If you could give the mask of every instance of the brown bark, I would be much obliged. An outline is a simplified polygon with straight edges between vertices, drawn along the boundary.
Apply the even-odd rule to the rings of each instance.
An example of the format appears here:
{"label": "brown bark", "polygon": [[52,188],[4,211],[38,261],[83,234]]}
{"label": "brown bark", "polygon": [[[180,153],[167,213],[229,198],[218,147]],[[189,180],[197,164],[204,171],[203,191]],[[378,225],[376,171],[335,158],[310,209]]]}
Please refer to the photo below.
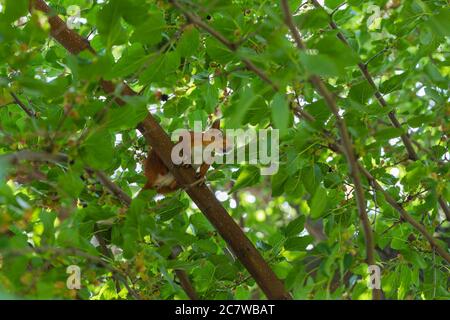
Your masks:
{"label": "brown bark", "polygon": [[[284,286],[261,255],[210,190],[207,186],[197,185],[192,187],[188,187],[186,191],[194,202],[234,251],[240,261],[253,277],[269,299],[291,299],[290,294],[285,290]],[[171,152],[173,145],[169,137],[152,115],[148,114],[144,121],[139,124],[138,128],[145,138],[177,180],[179,185],[190,186],[196,182],[194,169],[190,168],[177,167],[172,163]],[[49,14],[49,20],[52,36],[72,54],[77,54],[85,50],[95,53],[88,41],[68,28],[58,16],[52,15],[49,6],[42,0],[31,0],[32,7]],[[102,81],[102,86],[106,92],[113,92],[115,87],[111,82]],[[133,90],[123,83],[123,95],[137,95]],[[121,99],[115,99],[118,103]]]}

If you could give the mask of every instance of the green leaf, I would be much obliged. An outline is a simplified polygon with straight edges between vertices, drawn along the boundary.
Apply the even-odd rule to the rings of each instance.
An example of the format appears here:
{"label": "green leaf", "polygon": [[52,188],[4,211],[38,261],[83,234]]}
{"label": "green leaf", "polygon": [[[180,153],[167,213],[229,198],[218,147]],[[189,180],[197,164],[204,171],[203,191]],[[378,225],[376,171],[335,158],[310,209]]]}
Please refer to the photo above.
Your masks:
{"label": "green leaf", "polygon": [[[139,80],[142,84],[159,83],[163,84],[170,80],[169,76],[173,76],[178,68],[180,64],[180,54],[176,51],[172,51],[162,55],[149,59],[150,62],[148,66],[145,70],[140,76]],[[161,76],[164,75],[164,77]]]}
{"label": "green leaf", "polygon": [[210,37],[206,39],[205,43],[206,47],[206,51],[209,56],[216,61],[220,63],[226,63],[233,58],[233,53],[226,47],[217,40],[211,37]]}
{"label": "green leaf", "polygon": [[108,48],[125,42],[126,37],[127,35],[124,28],[121,23],[122,5],[122,0],[110,0],[107,4],[103,6],[97,15],[97,26],[99,34],[101,35],[104,43]]}
{"label": "green leaf", "polygon": [[6,0],[5,3],[5,17],[8,22],[12,22],[27,14],[28,13],[29,1],[27,0]]}
{"label": "green leaf", "polygon": [[447,7],[442,7],[437,14],[431,14],[430,17],[428,24],[434,32],[444,37],[449,37],[450,35],[450,9]]}
{"label": "green leaf", "polygon": [[239,89],[238,93],[233,99],[231,106],[225,110],[224,115],[228,118],[227,125],[228,128],[240,128],[244,123],[245,117],[248,111],[260,101],[260,97],[258,93],[254,92],[254,89],[252,85],[245,85]]}
{"label": "green leaf", "polygon": [[290,115],[290,111],[288,103],[286,99],[285,95],[281,94],[282,93],[277,93],[274,97],[271,105],[272,113],[272,119],[275,126],[275,128],[282,130],[287,129],[289,123]]}
{"label": "green leaf", "polygon": [[374,137],[378,140],[387,140],[399,137],[404,133],[402,129],[400,128],[385,128],[387,129],[383,129],[377,132]]}
{"label": "green leaf", "polygon": [[200,36],[198,30],[194,27],[189,27],[187,28],[186,28],[178,43],[177,47],[179,52],[182,57],[188,57],[192,55],[194,55],[199,52],[197,51],[200,44]]}
{"label": "green leaf", "polygon": [[413,187],[417,186],[418,182],[419,182],[427,176],[427,170],[425,166],[419,165],[417,167],[413,168],[407,168],[409,169],[407,173],[402,180],[402,182],[406,185]]}
{"label": "green leaf", "polygon": [[149,18],[148,13],[148,7],[147,3],[143,2],[140,0],[121,0],[121,13],[125,21],[130,24],[136,26],[140,25],[145,22]]}
{"label": "green leaf", "polygon": [[86,140],[81,147],[80,153],[84,161],[90,166],[95,169],[102,170],[108,169],[111,165],[111,161],[114,157],[114,144],[112,135],[107,131],[97,131],[91,134]]}
{"label": "green leaf", "polygon": [[284,233],[286,237],[291,237],[297,235],[301,232],[303,231],[304,227],[305,220],[305,216],[300,216],[300,217],[290,222],[286,228],[285,227]]}
{"label": "green leaf", "polygon": [[217,246],[214,242],[209,239],[203,239],[195,242],[193,245],[196,251],[205,252],[209,253],[214,254],[217,252]]}
{"label": "green leaf", "polygon": [[162,32],[166,29],[166,25],[163,12],[159,11],[156,11],[151,13],[149,17],[147,18],[145,23],[136,28],[130,40],[132,42],[139,42],[146,45],[154,45],[159,43],[163,39]]}
{"label": "green leaf", "polygon": [[418,253],[414,251],[404,251],[403,253],[402,251],[402,256],[409,261],[413,263],[415,267],[417,267],[421,269],[425,269],[427,268],[427,264],[424,258]]}
{"label": "green leaf", "polygon": [[190,222],[193,227],[194,231],[194,233],[198,236],[202,235],[209,232],[213,232],[215,230],[214,228],[208,220],[200,213],[196,213],[191,216],[190,217]]}
{"label": "green leaf", "polygon": [[391,245],[392,249],[399,250],[408,250],[409,246],[408,245],[408,239],[407,241],[408,234],[407,232],[403,232],[402,228],[399,228],[393,232],[392,235]]}
{"label": "green leaf", "polygon": [[359,103],[363,105],[365,105],[367,102],[373,95],[375,91],[367,82],[366,80],[352,86],[349,92],[349,97],[354,101]]}
{"label": "green leaf", "polygon": [[90,203],[84,210],[85,214],[86,212],[86,217],[95,221],[107,220],[116,216],[116,214],[114,211],[107,209],[109,208],[98,206],[100,205]]}
{"label": "green leaf", "polygon": [[190,106],[192,102],[188,99],[184,97],[183,97],[178,100],[172,99],[165,103],[164,108],[164,115],[169,118],[176,118],[182,115]]}
{"label": "green leaf", "polygon": [[271,179],[272,195],[272,197],[277,197],[283,194],[284,190],[284,186],[286,181],[288,178],[288,176],[284,170],[279,170],[277,174],[273,175]]}
{"label": "green leaf", "polygon": [[286,250],[291,251],[305,251],[307,247],[307,246],[313,242],[313,237],[311,236],[304,236],[302,237],[296,237],[288,238],[285,243],[284,246]]}
{"label": "green leaf", "polygon": [[215,109],[217,106],[219,99],[219,92],[217,87],[216,86],[209,83],[205,83],[204,85],[200,87],[200,91],[202,92],[202,96],[205,104],[204,110],[209,114],[213,113]]}
{"label": "green leaf", "polygon": [[78,248],[80,243],[80,236],[79,231],[77,228],[73,228],[63,227],[65,228],[61,229],[57,237],[57,242],[60,246],[67,247]]}
{"label": "green leaf", "polygon": [[201,267],[197,268],[193,271],[193,278],[194,280],[198,285],[196,289],[200,292],[206,291],[207,290],[214,279],[215,269],[214,265],[210,262],[206,261]]}
{"label": "green leaf", "polygon": [[158,215],[157,220],[161,222],[167,221],[171,219],[182,212],[187,208],[186,203],[179,200],[175,198],[167,198],[165,199],[160,201],[157,205],[158,209],[156,211]]}
{"label": "green leaf", "polygon": [[300,60],[303,66],[308,73],[321,76],[328,77],[338,76],[340,74],[339,69],[337,65],[333,59],[326,55],[322,54],[308,54],[301,51],[300,55]]}
{"label": "green leaf", "polygon": [[189,113],[188,118],[190,127],[194,127],[194,124],[196,121],[201,122],[202,126],[202,128],[205,128],[207,124],[208,116],[208,115],[205,110],[196,110],[193,112]]}
{"label": "green leaf", "polygon": [[407,122],[410,127],[414,128],[418,128],[424,124],[428,122],[434,121],[432,120],[434,119],[433,115],[419,115],[408,120]]}
{"label": "green leaf", "polygon": [[337,38],[336,32],[329,32],[322,37],[317,43],[314,48],[314,49],[318,50],[320,54],[327,56],[334,61],[338,70],[339,74],[345,75],[345,67],[353,67],[358,64],[359,58],[357,54],[341,41]]}
{"label": "green leaf", "polygon": [[402,265],[400,268],[400,285],[398,289],[398,299],[400,300],[404,299],[410,288],[411,280],[411,270],[406,265]]}
{"label": "green leaf", "polygon": [[313,10],[309,10],[306,12],[299,15],[294,16],[294,20],[299,30],[306,30],[311,29],[313,30],[321,28],[325,28],[328,24],[329,20],[329,16],[325,10],[319,9],[315,9]]}
{"label": "green leaf", "polygon": [[331,112],[330,110],[324,101],[325,100],[319,100],[317,101],[309,104],[304,107],[306,111],[310,113],[310,114],[317,120],[310,125],[312,125],[317,128],[321,128],[325,126],[325,124],[330,117],[331,116]]}
{"label": "green leaf", "polygon": [[405,80],[408,78],[409,74],[408,72],[405,72],[399,75],[396,75],[383,82],[380,87],[380,92],[384,94],[392,93],[393,92],[399,90],[402,86]]}
{"label": "green leaf", "polygon": [[58,185],[61,189],[63,191],[68,195],[74,197],[72,198],[77,198],[80,194],[81,192],[84,188],[84,184],[80,177],[77,173],[73,172],[69,172],[67,173],[59,176],[58,181]]}
{"label": "green leaf", "polygon": [[148,112],[146,105],[146,100],[142,97],[124,97],[124,100],[128,103],[124,106],[119,106],[112,108],[108,111],[107,116],[105,122],[105,126],[114,132],[115,131],[126,130],[136,128],[137,124],[143,120],[147,116]]}
{"label": "green leaf", "polygon": [[328,201],[328,197],[326,189],[321,186],[317,188],[311,201],[310,212],[310,214],[311,218],[316,219],[320,218],[325,212],[326,207],[327,209]]}
{"label": "green leaf", "polygon": [[151,59],[145,53],[145,51],[141,44],[137,43],[132,45],[126,50],[125,50],[118,62],[114,64],[112,68],[105,78],[110,79],[123,77],[127,77],[131,74],[136,72],[143,66],[144,62]]}
{"label": "green leaf", "polygon": [[327,7],[333,9],[337,7],[338,5],[342,4],[342,1],[338,0],[325,0],[325,3]]}
{"label": "green leaf", "polygon": [[260,176],[260,170],[258,167],[254,166],[247,166],[240,170],[239,175],[233,187],[230,191],[229,193],[232,193],[238,190],[254,185],[259,182]]}
{"label": "green leaf", "polygon": [[319,167],[316,165],[312,166],[310,166],[305,168],[302,172],[303,183],[307,191],[312,195],[314,194],[322,179],[322,174]]}
{"label": "green leaf", "polygon": [[44,239],[50,243],[54,241],[55,238],[54,229],[55,231],[54,224],[56,217],[56,213],[52,212],[42,211],[39,215],[39,217],[44,226],[44,230],[42,235]]}

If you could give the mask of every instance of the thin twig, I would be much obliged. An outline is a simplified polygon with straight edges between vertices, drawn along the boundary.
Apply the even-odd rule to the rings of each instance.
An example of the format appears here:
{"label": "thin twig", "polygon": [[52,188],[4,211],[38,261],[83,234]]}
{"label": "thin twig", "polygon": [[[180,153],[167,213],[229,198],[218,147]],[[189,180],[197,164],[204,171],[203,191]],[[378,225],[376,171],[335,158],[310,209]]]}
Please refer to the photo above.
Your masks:
{"label": "thin twig", "polygon": [[383,49],[367,60],[364,64],[366,68],[367,68],[367,67],[370,63],[371,62],[381,55],[389,49],[387,48],[385,48]]}
{"label": "thin twig", "polygon": [[347,3],[345,0],[344,2],[340,4],[334,9],[333,10],[330,15],[332,18],[336,12],[340,10],[340,8],[347,4]]}
{"label": "thin twig", "polygon": [[108,176],[103,172],[98,170],[93,171],[93,172],[96,176],[99,182],[117,198],[124,204],[128,206],[130,206],[132,201],[132,198],[120,188],[120,187],[110,180]]}
{"label": "thin twig", "polygon": [[49,162],[56,163],[56,164],[68,162],[68,156],[64,154],[60,153],[55,154],[44,152],[26,150],[22,150],[11,154],[0,155],[0,159],[4,159],[12,164],[15,164],[21,161],[30,161]]}
{"label": "thin twig", "polygon": [[15,93],[11,91],[10,94],[12,98],[13,98],[15,102],[30,118],[34,118],[36,117],[36,113],[31,109],[26,106],[18,97]]}

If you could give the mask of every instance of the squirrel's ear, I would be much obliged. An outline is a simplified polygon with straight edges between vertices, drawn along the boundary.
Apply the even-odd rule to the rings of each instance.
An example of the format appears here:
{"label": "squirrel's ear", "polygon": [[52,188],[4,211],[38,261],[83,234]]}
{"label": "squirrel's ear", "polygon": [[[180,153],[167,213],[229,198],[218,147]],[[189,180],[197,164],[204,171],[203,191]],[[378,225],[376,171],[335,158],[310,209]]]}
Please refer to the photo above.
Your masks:
{"label": "squirrel's ear", "polygon": [[218,129],[220,129],[220,119],[218,119],[213,122],[215,123],[213,123],[211,128]]}

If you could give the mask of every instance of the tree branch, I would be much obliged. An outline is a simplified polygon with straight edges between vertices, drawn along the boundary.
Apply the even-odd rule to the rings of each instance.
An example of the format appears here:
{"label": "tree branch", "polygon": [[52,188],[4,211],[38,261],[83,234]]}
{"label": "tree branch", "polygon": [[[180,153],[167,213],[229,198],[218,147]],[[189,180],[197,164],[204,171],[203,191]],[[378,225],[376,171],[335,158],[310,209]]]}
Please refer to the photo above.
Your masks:
{"label": "tree branch", "polygon": [[70,160],[67,155],[61,153],[53,154],[45,152],[40,152],[27,150],[23,150],[17,152],[0,156],[0,158],[5,160],[13,165],[16,164],[20,161],[32,161],[47,162],[51,162],[57,164],[62,163],[66,163]]}
{"label": "tree branch", "polygon": [[117,198],[121,202],[127,206],[131,206],[132,198],[124,191],[117,185],[109,179],[109,178],[104,172],[97,170],[89,170],[96,176],[98,181]]}
{"label": "tree branch", "polygon": [[36,117],[36,113],[25,105],[18,97],[15,93],[11,92],[10,93],[10,94],[17,105],[19,105],[22,110],[31,118],[35,118]]}
{"label": "tree branch", "polygon": [[[198,207],[217,230],[222,237],[232,248],[243,265],[250,273],[269,299],[291,299],[290,294],[285,290],[284,286],[255,247],[207,186],[197,185],[186,189],[187,193]],[[188,186],[194,184],[196,180],[194,169],[175,166],[171,159],[172,141],[153,116],[149,113],[145,119],[137,127],[180,185]],[[44,0],[30,0],[33,7],[49,15],[52,36],[66,48],[71,54],[77,54],[84,50],[95,52],[91,47],[88,42],[72,30],[70,30],[58,16],[50,15],[51,11]],[[137,95],[133,90],[122,82],[122,95]],[[105,89],[116,89],[113,83],[102,80],[102,86],[106,92],[114,92]],[[125,104],[123,99],[117,98],[116,102],[121,105]]]}

